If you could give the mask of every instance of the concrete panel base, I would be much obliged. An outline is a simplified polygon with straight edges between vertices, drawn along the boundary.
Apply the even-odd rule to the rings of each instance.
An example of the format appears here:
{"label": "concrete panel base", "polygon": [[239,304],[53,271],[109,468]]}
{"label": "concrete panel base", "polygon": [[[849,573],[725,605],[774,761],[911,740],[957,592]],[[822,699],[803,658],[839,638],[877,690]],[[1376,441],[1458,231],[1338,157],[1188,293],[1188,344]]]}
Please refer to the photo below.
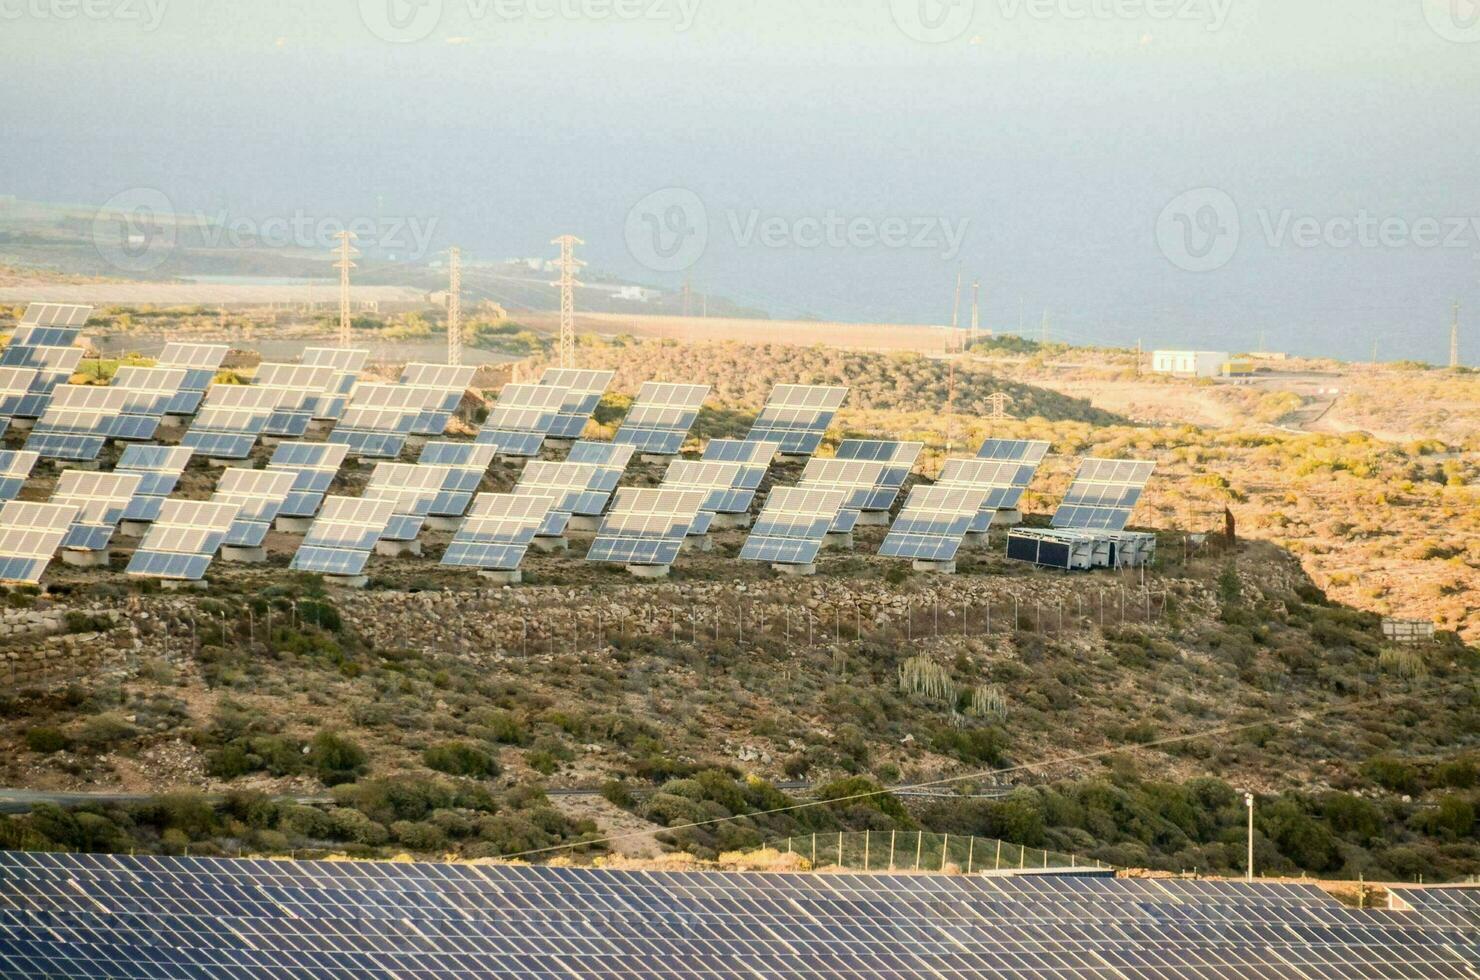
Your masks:
{"label": "concrete panel base", "polygon": [[568,530],[577,532],[594,533],[600,530],[602,518],[586,515],[573,515],[568,524]]}
{"label": "concrete panel base", "polygon": [[568,539],[564,537],[535,537],[532,542],[532,547],[536,550],[543,553],[550,553],[568,551],[569,547]]}
{"label": "concrete panel base", "polygon": [[325,584],[336,587],[348,589],[364,589],[368,583],[368,576],[361,575],[355,576],[324,575]]}
{"label": "concrete panel base", "polygon": [[817,573],[816,564],[786,564],[776,563],[771,566],[774,571],[783,576],[792,577],[814,577]]}
{"label": "concrete panel base", "polygon": [[90,568],[107,567],[110,563],[110,553],[106,551],[92,551],[69,549],[63,549],[60,554],[62,562],[66,565],[79,568]]}
{"label": "concrete panel base", "polygon": [[422,544],[418,541],[397,541],[381,540],[376,543],[375,553],[380,556],[392,558],[407,557],[416,557],[422,555]]}
{"label": "concrete panel base", "polygon": [[854,538],[852,532],[828,532],[824,539],[824,547],[831,550],[852,551],[854,547]]}
{"label": "concrete panel base", "polygon": [[1014,527],[1022,524],[1023,520],[1023,516],[1020,510],[1014,509],[1009,510],[1000,510],[995,513],[991,526],[998,527]]}
{"label": "concrete panel base", "polygon": [[425,528],[430,531],[455,533],[461,526],[464,519],[460,517],[428,517],[425,522]]}
{"label": "concrete panel base", "polygon": [[628,573],[637,578],[644,579],[663,579],[668,577],[670,573],[670,566],[664,565],[627,565],[626,569]]}
{"label": "concrete panel base", "polygon": [[280,516],[275,520],[274,527],[278,532],[292,534],[306,534],[312,526],[313,518]]}
{"label": "concrete panel base", "polygon": [[711,526],[716,529],[748,529],[752,524],[752,517],[748,514],[715,514]]}
{"label": "concrete panel base", "polygon": [[709,536],[707,535],[691,536],[686,537],[681,547],[682,551],[687,552],[708,553],[713,551],[713,543]]}
{"label": "concrete panel base", "polygon": [[918,572],[936,574],[956,574],[956,565],[955,561],[946,562],[924,561],[918,560],[913,563],[914,570]]}
{"label": "concrete panel base", "polygon": [[267,557],[265,547],[243,547],[226,545],[222,547],[220,554],[221,560],[227,562],[251,564],[265,563]]}
{"label": "concrete panel base", "polygon": [[864,511],[860,513],[857,523],[860,526],[888,526],[890,522],[890,513],[887,511]]}
{"label": "concrete panel base", "polygon": [[522,582],[522,572],[518,570],[485,570],[479,572],[480,577],[495,584],[508,585],[518,584]]}
{"label": "concrete panel base", "polygon": [[121,536],[133,538],[140,538],[144,536],[151,526],[149,522],[128,520],[120,521],[117,532]]}
{"label": "concrete panel base", "polygon": [[161,588],[167,591],[205,591],[208,587],[208,583],[204,580],[161,579],[160,584]]}

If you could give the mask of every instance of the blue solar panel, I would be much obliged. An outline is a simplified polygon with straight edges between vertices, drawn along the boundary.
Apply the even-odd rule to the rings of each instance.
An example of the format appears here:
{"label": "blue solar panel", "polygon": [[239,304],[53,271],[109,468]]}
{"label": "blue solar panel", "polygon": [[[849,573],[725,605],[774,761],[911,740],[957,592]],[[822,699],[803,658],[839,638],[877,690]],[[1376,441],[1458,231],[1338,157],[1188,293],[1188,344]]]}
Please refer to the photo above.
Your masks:
{"label": "blue solar panel", "polygon": [[135,551],[125,572],[130,575],[196,581],[201,580],[213,560],[211,555],[193,555],[143,551]]}
{"label": "blue solar panel", "polygon": [[182,435],[180,445],[193,449],[197,455],[217,459],[241,460],[249,458],[257,440],[257,435],[195,430],[190,430]]}
{"label": "blue solar panel", "polygon": [[513,457],[534,457],[538,455],[545,439],[544,433],[525,433],[484,429],[476,437],[476,444],[494,446],[501,455]]}
{"label": "blue solar panel", "polygon": [[349,430],[337,428],[326,437],[330,443],[348,446],[352,454],[366,458],[383,459],[394,459],[399,457],[405,446],[408,436],[404,433],[391,433],[363,430]]}
{"label": "blue solar panel", "polygon": [[70,549],[102,551],[107,549],[115,531],[116,524],[101,525],[83,524],[73,524],[62,541],[62,547]]}
{"label": "blue solar panel", "polygon": [[90,462],[96,459],[106,444],[106,435],[85,435],[37,431],[33,430],[28,437],[26,444],[27,451],[37,452],[43,458],[85,462]]}

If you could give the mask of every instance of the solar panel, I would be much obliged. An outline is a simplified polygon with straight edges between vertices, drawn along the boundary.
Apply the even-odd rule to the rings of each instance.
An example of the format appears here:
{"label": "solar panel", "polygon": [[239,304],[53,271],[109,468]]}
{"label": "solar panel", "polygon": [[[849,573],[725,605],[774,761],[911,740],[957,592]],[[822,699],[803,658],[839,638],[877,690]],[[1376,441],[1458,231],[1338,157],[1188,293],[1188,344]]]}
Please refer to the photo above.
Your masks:
{"label": "solar panel", "polygon": [[646,455],[676,455],[692,427],[697,422],[702,404],[709,394],[710,386],[649,382],[643,385],[632,407],[613,440],[615,444],[632,446]]}
{"label": "solar panel", "polygon": [[793,487],[777,487],[772,490],[740,553],[741,559],[788,565],[810,565],[815,562],[827,535],[850,496],[848,490]]}
{"label": "solar panel", "polygon": [[361,349],[333,348],[310,348],[305,349],[301,357],[301,364],[312,366],[328,366],[341,373],[350,374],[357,374],[363,370],[369,358],[369,351]]}
{"label": "solar panel", "polygon": [[702,491],[624,488],[618,491],[611,513],[606,517],[587,554],[587,561],[653,566],[668,566],[677,558],[689,529],[699,512],[706,496]]}
{"label": "solar panel", "polygon": [[273,522],[278,517],[297,483],[298,474],[294,471],[270,469],[262,470],[234,467],[223,470],[211,500],[238,506],[238,512],[223,542],[227,546],[242,548],[260,548]]}
{"label": "solar panel", "polygon": [[336,421],[342,416],[369,356],[367,350],[331,348],[306,348],[300,361],[305,365],[334,368],[334,378],[321,395],[314,401],[311,414],[315,420]]}
{"label": "solar panel", "polygon": [[156,366],[185,369],[187,373],[180,391],[172,401],[166,413],[173,415],[194,415],[230,350],[226,345],[219,345],[175,342],[166,344],[156,361]]}
{"label": "solar panel", "polygon": [[1117,531],[1124,530],[1155,468],[1155,462],[1088,458],[1082,461],[1077,475],[1052,519],[1052,527]]}
{"label": "solar panel", "polygon": [[394,515],[396,501],[329,496],[324,499],[322,509],[291,562],[291,569],[345,577],[357,576],[362,573],[369,557]]}
{"label": "solar panel", "polygon": [[836,533],[847,533],[853,530],[859,518],[859,513],[873,498],[875,489],[884,482],[888,471],[886,463],[855,460],[813,458],[808,461],[798,485],[810,489],[833,489],[846,491],[847,497],[843,508],[839,513],[831,530]]}
{"label": "solar panel", "polygon": [[[325,397],[337,394],[334,390],[339,381],[339,376],[334,367],[279,363],[262,363],[252,379],[254,385],[279,391],[280,395],[264,430],[265,434],[287,438],[300,438],[305,434],[311,421],[317,414]],[[344,399],[330,399],[331,403],[337,404],[342,412]]]}
{"label": "solar panel", "polygon": [[881,556],[911,559],[937,563],[948,563],[953,561],[977,513],[981,510],[990,494],[990,490],[938,484],[933,486],[915,486],[880,549]]}
{"label": "solar panel", "polygon": [[1052,447],[1049,441],[993,439],[988,439],[979,451],[978,458],[999,461],[1040,464]]}
{"label": "solar panel", "polygon": [[349,405],[329,437],[329,441],[349,446],[354,454],[369,458],[393,459],[401,454],[409,436],[431,430],[433,434],[441,434],[462,395],[462,391],[400,384],[358,384]]}
{"label": "solar panel", "polygon": [[294,473],[295,483],[280,511],[280,516],[291,518],[311,518],[317,513],[325,494],[331,486],[348,453],[348,447],[339,444],[323,443],[284,443],[276,447],[267,467],[269,471],[280,471]]}
{"label": "solar panel", "polygon": [[63,348],[75,346],[81,334],[80,329],[45,325],[21,325],[11,336],[10,343],[20,347],[40,347]]}
{"label": "solar panel", "polygon": [[198,455],[214,458],[239,460],[248,458],[259,437],[264,431],[282,396],[280,389],[241,385],[217,384],[210,388],[190,428],[181,438],[181,445],[194,449]]}
{"label": "solar panel", "polygon": [[238,505],[226,502],[183,500],[166,500],[154,522],[130,561],[126,573],[133,576],[195,581],[202,579],[216,552],[222,545],[239,511]]}
{"label": "solar panel", "polygon": [[68,504],[9,501],[0,506],[0,581],[8,583],[37,584],[77,517],[78,507]]}
{"label": "solar panel", "polygon": [[552,433],[569,394],[569,389],[542,385],[509,384],[503,388],[497,402],[477,437],[477,443],[496,446],[501,455],[512,457],[536,457],[546,437]]}
{"label": "solar panel", "polygon": [[555,501],[553,497],[534,495],[482,494],[473,503],[472,508],[440,562],[447,566],[476,568],[487,571],[514,571],[518,569],[531,543],[546,520]]}
{"label": "solar panel", "polygon": [[880,479],[866,496],[860,508],[864,511],[887,511],[892,508],[923,450],[923,443],[874,440],[848,439],[839,444],[837,459],[878,462],[886,465]]}
{"label": "solar panel", "polygon": [[131,445],[126,447],[114,471],[141,475],[141,483],[123,515],[123,520],[138,522],[150,522],[157,519],[163,500],[172,494],[193,454],[190,448],[147,445]]}
{"label": "solar panel", "polygon": [[[575,514],[590,517],[600,516],[605,509],[614,488],[603,488],[604,469],[594,464],[544,461],[530,461],[525,467],[513,492],[522,495],[550,496],[556,499],[551,511],[563,515],[566,519]],[[551,533],[557,535],[564,532],[565,522],[561,522],[560,530]]]}
{"label": "solar panel", "polygon": [[567,462],[585,463],[607,468],[622,470],[626,468],[637,451],[633,446],[583,440],[575,443],[568,454]]}
{"label": "solar panel", "polygon": [[51,502],[75,507],[78,515],[62,544],[64,548],[94,551],[105,551],[117,526],[143,479],[138,473],[103,473],[68,470],[61,474]]}
{"label": "solar panel", "polygon": [[0,503],[16,499],[39,459],[39,455],[33,452],[21,450],[16,451],[0,450]]}
{"label": "solar panel", "polygon": [[936,485],[988,491],[981,512],[973,519],[970,531],[979,533],[987,531],[991,526],[998,511],[1014,511],[1039,468],[1036,462],[1001,461],[979,458],[975,459],[950,459],[945,464]]}
{"label": "solar panel", "polygon": [[615,371],[550,368],[545,371],[540,383],[547,386],[568,389],[567,397],[549,433],[549,438],[564,439],[579,439],[583,433],[587,423],[592,417],[615,377]]}
{"label": "solar panel", "polygon": [[703,461],[724,462],[736,462],[768,469],[779,449],[780,444],[761,441],[726,439],[711,439],[702,454]]}
{"label": "solar panel", "polygon": [[394,515],[382,536],[382,540],[401,542],[415,541],[419,535],[432,506],[451,473],[448,467],[382,462],[376,465],[364,493],[364,499],[390,500],[394,505]]}
{"label": "solar panel", "polygon": [[457,518],[464,514],[497,455],[497,446],[441,441],[426,443],[418,460],[419,465],[446,467],[448,471],[447,481],[430,508],[429,518]]}
{"label": "solar panel", "polygon": [[440,436],[444,434],[450,421],[476,374],[477,367],[439,364],[408,364],[401,375],[401,385],[416,388],[428,389],[429,398],[413,420],[411,434],[424,436]]}
{"label": "solar panel", "polygon": [[27,438],[26,449],[37,452],[42,458],[84,462],[95,460],[109,438],[150,438],[158,419],[144,419],[123,414],[129,393],[110,387],[79,385],[60,385],[54,390],[49,404]]}
{"label": "solar panel", "polygon": [[157,420],[167,413],[182,389],[188,373],[184,368],[169,368],[122,365],[117,370],[109,386],[129,392],[129,397],[124,409],[125,413]]}
{"label": "solar panel", "polygon": [[42,375],[38,382],[47,390],[70,379],[80,365],[84,352],[81,348],[72,346],[42,346],[17,343],[13,341],[0,352],[0,366],[34,368]]}
{"label": "solar panel", "polygon": [[693,536],[708,533],[712,515],[720,513],[735,514],[747,512],[755,492],[738,488],[746,470],[744,464],[680,460],[676,460],[670,463],[662,484],[664,488],[704,491],[705,496],[700,518],[689,531]]}
{"label": "solar panel", "polygon": [[79,328],[84,326],[94,310],[93,306],[52,303],[32,303],[27,306],[19,322],[21,327],[33,326]]}
{"label": "solar panel", "polygon": [[781,453],[788,455],[810,455],[815,453],[838,410],[846,399],[849,391],[847,387],[782,384],[776,386],[746,438],[753,441],[773,441],[781,444]]}
{"label": "solar panel", "polygon": [[7,417],[37,418],[44,410],[49,388],[44,389],[38,386],[40,374],[36,368],[16,367],[0,367],[0,415]]}

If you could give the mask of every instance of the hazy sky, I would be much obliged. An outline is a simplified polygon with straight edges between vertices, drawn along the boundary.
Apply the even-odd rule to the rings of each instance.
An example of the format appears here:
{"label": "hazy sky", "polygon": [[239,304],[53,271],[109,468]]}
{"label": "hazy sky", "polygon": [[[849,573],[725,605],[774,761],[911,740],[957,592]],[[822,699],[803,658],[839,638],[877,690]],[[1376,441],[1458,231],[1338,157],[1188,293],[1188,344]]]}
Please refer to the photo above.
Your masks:
{"label": "hazy sky", "polygon": [[[98,205],[131,188],[157,188],[179,209],[256,220],[299,213],[343,219],[398,215],[435,223],[435,248],[457,243],[478,258],[549,254],[550,237],[577,232],[594,268],[670,287],[684,279],[782,315],[803,312],[844,319],[948,322],[957,267],[983,280],[987,326],[1037,325],[1046,307],[1054,334],[1073,340],[1247,348],[1265,330],[1272,346],[1366,358],[1376,338],[1384,357],[1444,358],[1450,301],[1462,297],[1480,325],[1480,116],[1480,11],[1471,0],[510,0],[251,0],[0,0],[0,28],[7,40],[0,195]],[[1480,363],[1480,326],[1465,359]]]}

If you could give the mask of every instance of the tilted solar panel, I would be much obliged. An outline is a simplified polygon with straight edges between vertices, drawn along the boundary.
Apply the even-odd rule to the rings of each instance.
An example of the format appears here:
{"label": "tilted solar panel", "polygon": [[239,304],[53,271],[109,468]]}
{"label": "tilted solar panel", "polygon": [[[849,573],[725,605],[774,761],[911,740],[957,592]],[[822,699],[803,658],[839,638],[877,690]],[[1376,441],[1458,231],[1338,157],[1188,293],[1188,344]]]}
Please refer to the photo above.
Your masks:
{"label": "tilted solar panel", "polygon": [[268,470],[291,472],[295,477],[295,483],[280,512],[281,516],[293,518],[311,518],[317,513],[324,496],[332,484],[348,453],[348,446],[332,443],[282,443],[276,449],[268,464]]}
{"label": "tilted solar panel", "polygon": [[702,454],[703,461],[724,462],[738,462],[753,467],[768,468],[776,455],[780,450],[780,442],[774,442],[728,439],[711,439]]}
{"label": "tilted solar panel", "polygon": [[842,489],[825,489],[794,487],[776,487],[771,492],[740,553],[741,559],[783,564],[809,565],[816,561],[825,539],[848,500],[849,492]]}
{"label": "tilted solar panel", "polygon": [[473,502],[471,510],[442,558],[442,565],[475,568],[490,571],[513,571],[519,568],[530,544],[543,526],[555,501],[553,497],[534,495],[482,494]]}
{"label": "tilted solar panel", "polygon": [[243,548],[261,547],[272,523],[281,512],[298,480],[298,474],[292,471],[271,469],[261,470],[236,467],[224,469],[211,499],[216,502],[232,504],[238,507],[238,513],[222,544]]}
{"label": "tilted solar panel", "polygon": [[568,389],[568,395],[549,433],[550,438],[563,439],[579,439],[615,377],[614,371],[551,368],[546,370],[540,381],[542,385]]}
{"label": "tilted solar panel", "polygon": [[886,465],[879,481],[864,498],[860,509],[866,511],[886,511],[892,508],[924,448],[923,443],[849,439],[839,445],[837,459],[879,462]]}
{"label": "tilted solar panel", "polygon": [[575,442],[567,456],[567,462],[589,464],[620,471],[626,468],[637,451],[633,446],[583,440]]}
{"label": "tilted solar panel", "polygon": [[605,474],[601,467],[591,464],[543,461],[532,461],[527,464],[513,492],[522,495],[552,496],[557,500],[551,510],[565,515],[600,516],[604,511],[611,495],[611,489],[600,489]]}
{"label": "tilted solar panel", "polygon": [[36,384],[45,391],[69,380],[76,371],[82,360],[84,352],[80,347],[60,346],[55,347],[19,345],[12,342],[0,351],[0,367],[35,368],[40,376]]}
{"label": "tilted solar panel", "polygon": [[1052,519],[1053,528],[1119,531],[1124,530],[1156,466],[1155,462],[1088,458],[1082,461],[1077,475]]}
{"label": "tilted solar panel", "polygon": [[349,577],[362,574],[371,553],[393,517],[395,509],[395,501],[329,496],[324,498],[321,510],[292,561],[291,566],[294,570]]}
{"label": "tilted solar panel", "polygon": [[497,446],[445,441],[434,441],[425,444],[418,461],[418,465],[447,467],[449,477],[432,505],[429,516],[449,518],[463,516],[497,455]]}
{"label": "tilted solar panel", "polygon": [[639,452],[650,455],[676,455],[699,416],[701,407],[709,393],[711,386],[649,382],[643,385],[632,407],[612,441],[617,444],[634,446]]}
{"label": "tilted solar panel", "polygon": [[141,476],[140,486],[126,509],[123,519],[129,521],[148,522],[156,519],[163,501],[173,493],[193,454],[189,447],[177,447],[146,445],[131,445],[126,447],[114,471],[136,473]]}
{"label": "tilted solar panel", "polygon": [[505,386],[477,437],[477,443],[496,446],[501,455],[516,457],[537,456],[546,437],[552,433],[569,393],[569,389],[539,385],[510,385]]}
{"label": "tilted solar panel", "polygon": [[881,556],[947,563],[954,560],[975,516],[985,506],[990,490],[938,484],[933,486],[918,486],[913,489],[880,549]]}
{"label": "tilted solar panel", "polygon": [[191,415],[195,414],[229,351],[228,346],[220,345],[172,342],[166,345],[156,361],[156,366],[186,369],[187,374],[181,390],[172,401],[167,410],[168,415]]}
{"label": "tilted solar panel", "polygon": [[169,411],[184,386],[188,372],[182,368],[147,367],[132,365],[123,365],[117,369],[110,386],[130,393],[123,412],[157,420]]}
{"label": "tilted solar panel", "polygon": [[394,505],[394,515],[382,536],[383,541],[413,541],[417,539],[433,504],[445,485],[451,472],[448,467],[383,462],[376,465],[364,493],[364,499],[391,500]]}
{"label": "tilted solar panel", "polygon": [[[746,470],[745,464],[732,463],[674,460],[669,466],[662,483],[664,488],[698,490],[705,491],[705,501],[701,510],[710,514],[747,512],[755,491],[739,489]],[[690,530],[694,534],[707,533],[710,521],[705,520]]]}
{"label": "tilted solar panel", "polygon": [[37,453],[23,450],[0,450],[0,503],[16,499],[40,458]]}
{"label": "tilted solar panel", "polygon": [[50,390],[37,386],[40,375],[36,368],[16,367],[0,367],[0,416],[13,417],[37,418],[45,409],[44,401]]}
{"label": "tilted solar panel", "polygon": [[311,366],[325,366],[333,368],[337,372],[356,375],[363,370],[369,358],[369,351],[362,349],[336,348],[319,348],[309,347],[304,350],[301,357],[301,364]]}
{"label": "tilted solar panel", "polygon": [[702,491],[626,488],[618,491],[611,513],[607,515],[587,554],[587,561],[638,565],[669,566],[677,558],[689,529],[699,512],[706,495]]}
{"label": "tilted solar panel", "polygon": [[94,306],[86,305],[37,302],[28,305],[19,322],[21,328],[34,326],[45,327],[82,328],[86,323],[94,310]]}
{"label": "tilted solar panel", "polygon": [[838,515],[831,530],[837,533],[851,532],[859,519],[859,513],[873,499],[876,488],[884,482],[889,471],[886,463],[857,460],[827,459],[809,459],[798,485],[810,489],[842,489],[848,494],[846,503]]}
{"label": "tilted solar panel", "polygon": [[946,462],[937,485],[963,488],[987,490],[987,496],[981,511],[972,521],[971,532],[985,532],[990,528],[998,511],[1016,509],[1037,471],[1038,462],[1006,461],[977,458],[973,459],[951,459]]}
{"label": "tilted solar panel", "polygon": [[129,393],[109,387],[78,385],[60,385],[55,390],[45,411],[28,436],[26,448],[45,458],[87,462],[95,460],[109,438],[122,438],[131,433],[130,418],[122,413]]}
{"label": "tilted solar panel", "polygon": [[131,559],[127,569],[129,575],[191,581],[198,581],[203,577],[217,551],[223,543],[239,511],[238,505],[226,502],[182,500],[165,500],[158,516]]}
{"label": "tilted solar panel", "polygon": [[142,482],[141,475],[126,473],[104,473],[68,470],[61,474],[50,502],[75,507],[77,516],[62,544],[66,548],[97,551],[106,550],[119,522]]}
{"label": "tilted solar panel", "polygon": [[70,504],[9,501],[0,506],[0,580],[9,583],[37,584],[78,517],[78,507]]}
{"label": "tilted solar panel", "polygon": [[977,458],[996,461],[1040,464],[1052,447],[1048,441],[1024,440],[988,439],[977,453]]}
{"label": "tilted solar panel", "polygon": [[426,390],[430,397],[417,412],[412,424],[411,434],[426,436],[440,436],[444,434],[453,415],[473,381],[477,371],[477,367],[439,364],[408,364],[401,375],[401,385]]}
{"label": "tilted solar panel", "polygon": [[810,455],[814,453],[850,391],[847,387],[784,384],[776,386],[746,438],[753,441],[773,441],[781,444],[781,453],[788,455]]}

